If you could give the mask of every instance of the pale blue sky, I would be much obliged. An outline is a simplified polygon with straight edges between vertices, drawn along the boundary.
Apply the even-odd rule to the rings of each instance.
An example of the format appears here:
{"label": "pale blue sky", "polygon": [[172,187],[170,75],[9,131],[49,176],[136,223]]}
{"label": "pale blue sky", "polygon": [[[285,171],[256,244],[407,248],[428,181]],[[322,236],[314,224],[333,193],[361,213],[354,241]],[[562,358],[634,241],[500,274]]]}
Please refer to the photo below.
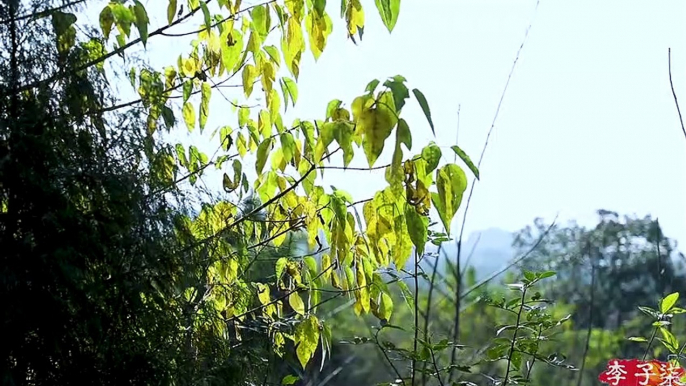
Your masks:
{"label": "pale blue sky", "polygon": [[[550,220],[559,212],[561,220],[574,219],[591,226],[598,208],[659,217],[667,235],[686,242],[686,140],[681,132],[669,84],[667,69],[667,47],[672,47],[673,81],[686,110],[686,2],[678,0],[645,1],[631,0],[542,0],[534,15],[536,0],[403,0],[397,27],[390,36],[380,21],[372,0],[361,0],[366,9],[367,25],[362,43],[358,47],[345,38],[344,27],[337,14],[338,1],[328,1],[335,28],[324,53],[315,65],[310,53],[304,56],[299,83],[300,98],[296,108],[286,113],[285,124],[294,118],[323,119],[327,102],[335,98],[348,102],[362,93],[369,80],[400,74],[407,78],[410,86],[422,89],[430,104],[437,130],[437,142],[450,157],[448,146],[454,145],[458,105],[461,105],[459,145],[474,159],[478,159],[516,53],[533,18],[533,24],[504,101],[482,168],[470,209],[466,232],[494,227],[515,231],[540,216]],[[333,184],[352,193],[356,199],[366,198],[383,185],[383,176],[373,172],[329,173],[323,185]],[[236,118],[227,103],[214,93],[209,124],[203,136],[188,136],[182,124],[178,135],[210,152],[207,139],[214,127],[225,124],[236,125]],[[188,39],[155,38],[148,45],[156,68],[176,63],[177,54],[189,51]],[[432,139],[427,122],[413,101],[402,111],[412,127],[415,152]],[[146,5],[156,26],[164,20],[166,1],[149,0]],[[174,31],[189,31],[198,24],[187,24]],[[242,99],[236,92],[229,97]]]}

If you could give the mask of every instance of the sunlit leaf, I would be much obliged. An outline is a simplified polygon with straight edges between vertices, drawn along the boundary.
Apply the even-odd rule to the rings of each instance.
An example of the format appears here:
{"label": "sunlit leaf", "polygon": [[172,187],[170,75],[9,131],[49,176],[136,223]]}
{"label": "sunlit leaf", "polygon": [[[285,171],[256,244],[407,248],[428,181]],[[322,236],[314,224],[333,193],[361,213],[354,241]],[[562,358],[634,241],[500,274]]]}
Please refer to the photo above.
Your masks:
{"label": "sunlit leaf", "polygon": [[200,114],[199,123],[201,131],[204,130],[207,120],[209,112],[209,103],[211,95],[211,85],[207,82],[203,82],[201,86],[201,95]]}
{"label": "sunlit leaf", "polygon": [[307,319],[304,320],[296,326],[294,341],[296,348],[296,353],[302,367],[305,368],[307,364],[312,357],[316,350],[319,340],[320,333],[318,320],[314,315],[310,315]]}
{"label": "sunlit leaf", "polygon": [[186,102],[183,107],[182,112],[184,120],[184,121],[190,133],[194,130],[196,122],[195,111],[193,106],[190,102]]}
{"label": "sunlit leaf", "polygon": [[462,197],[467,185],[467,180],[464,171],[458,166],[454,164],[448,164],[436,171],[436,182],[438,193],[432,193],[432,201],[438,212],[440,218],[447,233],[449,234],[452,220],[461,203]]}
{"label": "sunlit leaf", "polygon": [[301,298],[297,291],[292,293],[288,296],[288,298],[289,304],[293,310],[297,313],[301,315],[305,315],[305,308],[304,303]]}

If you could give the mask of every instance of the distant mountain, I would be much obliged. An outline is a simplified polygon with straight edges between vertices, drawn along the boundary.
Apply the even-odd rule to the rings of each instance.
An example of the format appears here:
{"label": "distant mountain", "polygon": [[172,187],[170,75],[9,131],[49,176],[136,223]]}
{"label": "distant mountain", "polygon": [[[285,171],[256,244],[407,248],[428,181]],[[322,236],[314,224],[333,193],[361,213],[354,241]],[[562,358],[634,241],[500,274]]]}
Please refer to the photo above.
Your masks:
{"label": "distant mountain", "polygon": [[[474,232],[467,237],[463,244],[460,261],[461,261],[461,269],[465,269],[469,266],[473,266],[476,271],[477,280],[482,279],[503,268],[515,257],[514,250],[511,245],[514,239],[514,234],[499,228],[490,228],[485,230]],[[453,262],[456,262],[457,250],[457,240],[450,242],[444,243],[441,254],[438,269],[444,271],[447,267],[446,258]],[[427,252],[437,252],[438,248],[432,245],[427,248]],[[425,263],[424,269],[430,269],[433,263],[433,259]]]}

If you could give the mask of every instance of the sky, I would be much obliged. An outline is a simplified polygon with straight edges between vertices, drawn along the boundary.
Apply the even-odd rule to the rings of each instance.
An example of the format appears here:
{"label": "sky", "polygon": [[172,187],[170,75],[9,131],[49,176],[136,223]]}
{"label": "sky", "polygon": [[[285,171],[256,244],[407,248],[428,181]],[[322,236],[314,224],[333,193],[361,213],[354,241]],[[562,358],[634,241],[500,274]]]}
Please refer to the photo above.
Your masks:
{"label": "sky", "polygon": [[[338,1],[329,1],[327,6],[335,25],[325,51],[316,63],[308,51],[302,60],[298,104],[284,115],[284,124],[296,118],[323,119],[328,101],[339,98],[348,104],[358,95],[362,95],[367,82],[400,74],[407,78],[410,88],[418,87],[428,98],[436,128],[435,139],[416,101],[410,101],[402,113],[413,131],[413,154],[433,140],[443,149],[444,161],[453,162],[449,147],[457,142],[474,160],[478,160],[518,50],[528,27],[532,26],[506,93],[481,166],[481,179],[476,184],[467,219],[466,233],[493,227],[514,231],[532,223],[536,216],[551,221],[559,213],[558,221],[576,220],[582,225],[593,226],[598,209],[658,217],[666,235],[686,243],[686,138],[682,132],[669,83],[667,49],[672,48],[672,75],[676,91],[686,111],[686,4],[681,0],[642,1],[629,0],[403,0],[397,25],[391,34],[384,28],[372,0],[361,0],[366,10],[365,36],[357,46],[346,39],[343,22],[338,17]],[[214,149],[208,138],[214,128],[228,123],[236,127],[237,119],[227,102],[214,93],[206,132],[187,134],[182,124],[173,138],[194,144],[210,154]],[[378,171],[327,173],[323,186],[334,185],[351,193],[355,199],[368,198],[385,183]],[[157,69],[176,62],[177,56],[190,50],[189,39],[151,39],[146,49]],[[151,0],[144,2],[156,26],[164,22],[167,1]],[[180,25],[174,32],[193,30],[197,24]],[[459,230],[464,203],[452,226]],[[393,143],[387,141],[388,154],[377,162],[388,162]],[[99,8],[87,15],[96,24]],[[240,93],[227,94],[243,103]],[[363,156],[354,166],[366,166]],[[123,85],[122,96],[131,88]]]}

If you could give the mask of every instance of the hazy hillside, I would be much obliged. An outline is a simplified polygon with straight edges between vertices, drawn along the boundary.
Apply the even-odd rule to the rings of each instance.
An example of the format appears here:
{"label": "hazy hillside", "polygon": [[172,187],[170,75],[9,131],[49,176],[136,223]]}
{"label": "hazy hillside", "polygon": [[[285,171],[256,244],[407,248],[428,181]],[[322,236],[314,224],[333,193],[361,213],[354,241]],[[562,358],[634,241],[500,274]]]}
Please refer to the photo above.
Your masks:
{"label": "hazy hillside", "polygon": [[[483,278],[501,269],[505,266],[515,257],[513,249],[511,245],[514,237],[512,233],[498,228],[490,228],[485,230],[472,233],[465,240],[461,255],[462,268],[466,268],[466,266],[474,266],[477,272],[477,279]],[[443,271],[446,267],[446,257],[452,261],[456,261],[457,249],[457,243],[455,241],[443,244],[443,246],[438,268]],[[437,252],[438,248],[432,245],[427,247],[427,252]],[[425,262],[425,269],[429,269],[433,262],[433,260]]]}

